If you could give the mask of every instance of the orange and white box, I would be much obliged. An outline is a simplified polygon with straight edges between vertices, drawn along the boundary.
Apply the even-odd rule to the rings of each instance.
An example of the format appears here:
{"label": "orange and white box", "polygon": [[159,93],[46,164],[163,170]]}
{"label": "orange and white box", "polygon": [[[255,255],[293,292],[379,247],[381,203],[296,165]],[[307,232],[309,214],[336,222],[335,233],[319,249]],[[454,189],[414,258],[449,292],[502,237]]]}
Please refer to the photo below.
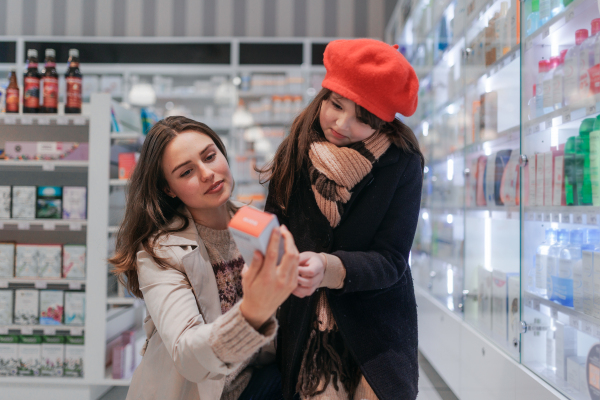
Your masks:
{"label": "orange and white box", "polygon": [[[253,258],[254,251],[258,250],[264,255],[266,252],[273,229],[280,227],[277,218],[274,214],[263,212],[249,206],[244,206],[234,215],[229,224],[229,230],[234,239],[239,250],[246,264],[250,264]],[[283,238],[281,239],[279,248],[278,265],[284,252]]]}

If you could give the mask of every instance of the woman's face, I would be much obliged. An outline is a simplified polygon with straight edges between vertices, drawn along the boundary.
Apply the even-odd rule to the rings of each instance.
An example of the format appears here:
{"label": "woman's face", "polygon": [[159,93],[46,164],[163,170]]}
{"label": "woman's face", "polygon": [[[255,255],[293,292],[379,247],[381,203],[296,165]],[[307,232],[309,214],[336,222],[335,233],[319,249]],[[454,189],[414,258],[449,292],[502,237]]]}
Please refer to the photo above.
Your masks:
{"label": "woman's face", "polygon": [[375,130],[370,126],[358,120],[355,113],[356,104],[352,101],[341,96],[336,93],[332,93],[330,97],[322,102],[319,117],[320,124],[326,139],[337,146],[346,146],[366,139],[375,133]]}
{"label": "woman's face", "polygon": [[165,191],[170,197],[177,196],[188,208],[197,209],[213,209],[225,204],[230,197],[233,183],[232,175],[225,157],[208,135],[194,131],[185,131],[178,134],[167,146],[163,154],[162,167],[168,186]]}

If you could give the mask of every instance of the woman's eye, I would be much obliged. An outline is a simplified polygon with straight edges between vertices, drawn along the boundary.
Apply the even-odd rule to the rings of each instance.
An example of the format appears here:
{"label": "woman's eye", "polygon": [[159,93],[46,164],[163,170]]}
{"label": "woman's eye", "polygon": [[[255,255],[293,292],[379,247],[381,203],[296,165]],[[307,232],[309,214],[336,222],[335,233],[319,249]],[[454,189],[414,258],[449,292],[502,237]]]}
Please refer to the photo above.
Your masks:
{"label": "woman's eye", "polygon": [[190,174],[191,172],[191,168],[190,170],[186,170],[180,177],[184,177]]}
{"label": "woman's eye", "polygon": [[209,155],[206,159],[206,161],[210,161],[214,160],[214,159],[216,156],[216,154],[212,153],[214,154]]}

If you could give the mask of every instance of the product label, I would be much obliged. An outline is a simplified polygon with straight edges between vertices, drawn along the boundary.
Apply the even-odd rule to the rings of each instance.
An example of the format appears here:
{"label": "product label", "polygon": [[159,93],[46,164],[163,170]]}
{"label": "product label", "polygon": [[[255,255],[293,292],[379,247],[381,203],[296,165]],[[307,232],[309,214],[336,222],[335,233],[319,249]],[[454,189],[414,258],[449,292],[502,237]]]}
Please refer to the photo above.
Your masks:
{"label": "product label", "polygon": [[579,76],[576,72],[576,58],[572,56],[565,59],[564,66],[564,96],[571,104],[577,101],[578,89],[579,88],[578,81]]}
{"label": "product label", "polygon": [[552,281],[553,288],[551,300],[568,307],[573,307],[573,279],[562,278],[553,276]]}
{"label": "product label", "polygon": [[65,107],[70,108],[81,108],[82,100],[82,79],[79,77],[66,77],[67,92],[66,90],[67,96],[66,103]]}
{"label": "product label", "polygon": [[42,79],[43,83],[43,104],[45,108],[58,108],[58,79],[54,77],[45,77]]}
{"label": "product label", "polygon": [[6,112],[17,113],[18,113],[19,109],[19,89],[15,88],[8,88],[6,91]]}
{"label": "product label", "polygon": [[39,108],[39,99],[40,79],[36,77],[24,77],[24,88],[23,103],[24,107],[33,108]]}

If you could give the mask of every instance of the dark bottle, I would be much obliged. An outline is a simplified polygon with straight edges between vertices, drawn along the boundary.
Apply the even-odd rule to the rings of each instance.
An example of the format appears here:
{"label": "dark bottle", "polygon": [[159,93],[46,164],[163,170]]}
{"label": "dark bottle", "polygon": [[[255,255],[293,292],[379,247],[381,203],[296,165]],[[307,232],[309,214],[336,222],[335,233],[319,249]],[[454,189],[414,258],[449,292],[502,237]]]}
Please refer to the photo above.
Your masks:
{"label": "dark bottle", "polygon": [[69,49],[69,64],[66,76],[66,96],[65,113],[81,113],[82,95],[82,76],[79,67],[79,51],[76,49]]}
{"label": "dark bottle", "polygon": [[45,54],[45,65],[42,74],[41,83],[42,91],[42,104],[41,111],[44,113],[57,113],[58,109],[58,74],[56,70],[56,66],[55,49],[46,49]]}
{"label": "dark bottle", "polygon": [[23,107],[23,113],[38,113],[40,108],[39,101],[40,77],[38,70],[38,52],[34,49],[29,49],[27,52],[27,70],[24,76]]}
{"label": "dark bottle", "polygon": [[6,96],[5,109],[6,113],[18,113],[19,111],[20,94],[18,85],[17,80],[16,70],[11,70],[9,77],[9,83],[6,90]]}

